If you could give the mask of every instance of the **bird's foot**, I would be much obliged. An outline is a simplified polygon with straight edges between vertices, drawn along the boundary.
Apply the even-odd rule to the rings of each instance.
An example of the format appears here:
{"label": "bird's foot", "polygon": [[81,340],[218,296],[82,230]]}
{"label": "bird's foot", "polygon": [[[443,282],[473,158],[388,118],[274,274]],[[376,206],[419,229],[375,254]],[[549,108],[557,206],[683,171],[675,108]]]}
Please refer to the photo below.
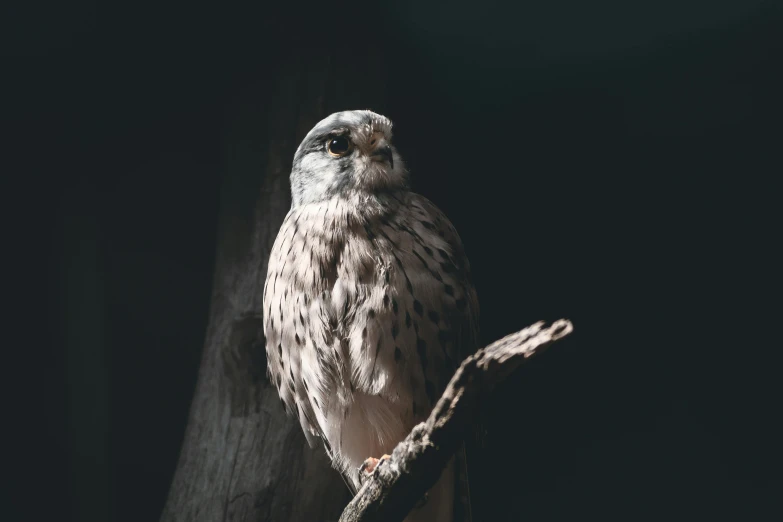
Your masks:
{"label": "bird's foot", "polygon": [[366,459],[359,470],[368,475],[373,473],[377,466],[384,460],[388,460],[391,456],[385,453],[380,459],[372,457]]}

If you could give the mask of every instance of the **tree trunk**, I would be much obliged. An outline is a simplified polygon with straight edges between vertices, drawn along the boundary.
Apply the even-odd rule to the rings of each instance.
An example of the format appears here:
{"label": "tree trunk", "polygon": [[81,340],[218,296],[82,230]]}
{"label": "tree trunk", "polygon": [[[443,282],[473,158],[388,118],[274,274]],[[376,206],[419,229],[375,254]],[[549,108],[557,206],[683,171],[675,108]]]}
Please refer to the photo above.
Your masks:
{"label": "tree trunk", "polygon": [[289,172],[296,147],[312,126],[333,110],[379,106],[378,89],[368,98],[353,90],[383,85],[382,70],[375,68],[348,76],[336,67],[325,52],[308,53],[306,59],[279,58],[278,66],[266,62],[265,88],[239,97],[231,112],[224,167],[218,242],[210,315],[198,378],[178,465],[161,520],[165,522],[275,521],[337,520],[351,496],[337,473],[332,469],[323,449],[309,449],[296,419],[286,416],[275,389],[267,380],[262,321],[262,295],[269,253],[283,219],[290,206]]}

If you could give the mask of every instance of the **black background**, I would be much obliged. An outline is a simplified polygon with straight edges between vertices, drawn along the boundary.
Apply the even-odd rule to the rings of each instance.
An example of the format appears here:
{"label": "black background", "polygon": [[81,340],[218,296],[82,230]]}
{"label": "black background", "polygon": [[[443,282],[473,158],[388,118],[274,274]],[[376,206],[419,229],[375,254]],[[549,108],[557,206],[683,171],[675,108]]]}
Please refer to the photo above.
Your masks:
{"label": "black background", "polygon": [[[263,150],[254,133],[237,123],[237,107],[252,106],[261,115],[274,104],[279,75],[314,53],[330,53],[334,71],[384,70],[386,81],[345,87],[358,95],[337,109],[373,108],[393,119],[397,146],[411,169],[415,187],[452,217],[472,261],[482,309],[482,337],[488,342],[540,319],[570,318],[577,328],[572,338],[524,368],[503,386],[489,413],[490,448],[485,462],[495,471],[477,487],[497,519],[552,520],[598,517],[616,520],[781,519],[783,498],[779,371],[777,242],[775,178],[780,176],[783,12],[778,2],[745,1],[562,1],[533,3],[457,2],[436,6],[416,2],[200,5],[192,3],[26,3],[2,8],[6,150],[7,257],[20,265],[6,277],[15,313],[7,339],[8,429],[19,438],[8,457],[21,465],[7,475],[9,496],[22,502],[13,519],[157,521],[176,464],[206,327],[215,253],[221,175],[230,163],[228,144]],[[383,90],[383,107],[364,105]]]}

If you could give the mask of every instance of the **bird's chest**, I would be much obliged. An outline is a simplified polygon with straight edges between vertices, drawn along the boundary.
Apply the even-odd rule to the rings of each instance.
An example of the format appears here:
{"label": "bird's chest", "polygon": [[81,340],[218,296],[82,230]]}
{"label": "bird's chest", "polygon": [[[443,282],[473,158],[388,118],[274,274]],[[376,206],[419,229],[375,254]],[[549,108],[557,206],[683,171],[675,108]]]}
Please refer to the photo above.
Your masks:
{"label": "bird's chest", "polygon": [[[291,244],[282,244],[281,249],[284,253],[281,262],[290,268],[288,280],[292,291],[307,296],[308,301],[317,304],[317,313],[326,313],[334,327],[344,330],[360,319],[359,309],[373,299],[380,291],[381,308],[386,294],[386,305],[390,307],[392,295],[400,293],[404,288],[397,288],[405,282],[398,277],[400,266],[399,234],[393,230],[384,230],[384,225],[380,221],[334,211],[321,216],[305,214],[297,221]],[[379,314],[367,311],[371,317]]]}
{"label": "bird's chest", "polygon": [[[407,218],[404,209],[384,214],[374,219],[341,212],[339,206],[335,209],[303,209],[289,220],[283,240],[278,246],[280,272],[285,288],[273,277],[272,286],[279,299],[294,306],[289,331],[295,331],[293,346],[301,346],[303,361],[309,353],[314,364],[307,364],[308,373],[318,373],[317,383],[328,383],[325,387],[347,397],[356,390],[393,399],[403,390],[423,389],[425,374],[442,355],[441,340],[448,333],[443,298],[449,275],[441,272],[439,263],[433,256],[442,240],[418,221]],[[270,310],[277,308],[272,301]]]}
{"label": "bird's chest", "polygon": [[387,240],[374,237],[369,224],[365,226],[355,227],[323,239],[325,247],[320,253],[319,266],[319,279],[310,291],[320,295],[324,309],[342,339],[350,337],[353,331],[359,328],[379,329],[391,321],[391,317],[384,313],[385,309],[391,310],[391,298],[403,291],[396,275],[399,269],[394,248]]}

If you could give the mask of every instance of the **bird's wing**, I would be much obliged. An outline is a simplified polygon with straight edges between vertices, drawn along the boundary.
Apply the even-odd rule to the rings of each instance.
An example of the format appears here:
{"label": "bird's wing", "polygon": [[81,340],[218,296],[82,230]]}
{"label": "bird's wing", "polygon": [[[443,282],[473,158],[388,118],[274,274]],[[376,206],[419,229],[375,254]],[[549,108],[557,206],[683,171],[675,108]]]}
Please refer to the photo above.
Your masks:
{"label": "bird's wing", "polygon": [[[315,447],[320,438],[331,461],[335,463],[335,455],[323,430],[327,424],[324,409],[335,391],[346,378],[344,365],[335,354],[335,345],[340,343],[334,311],[321,294],[334,283],[333,268],[324,265],[323,259],[314,252],[321,246],[320,238],[314,238],[313,209],[291,209],[284,220],[270,254],[263,299],[264,333],[266,339],[267,371],[270,379],[275,385],[287,413],[296,415],[310,447]],[[341,473],[348,488],[354,495],[357,489],[345,473]]]}
{"label": "bird's wing", "polygon": [[297,283],[298,274],[297,257],[305,248],[305,238],[299,230],[299,220],[302,216],[292,209],[286,217],[280,229],[270,255],[263,299],[264,333],[266,340],[267,370],[270,380],[276,387],[286,412],[297,416],[309,445],[313,448],[321,432],[314,408],[303,377],[303,366],[308,364],[306,348],[312,341],[305,325],[305,317],[309,317],[310,297],[304,294]]}
{"label": "bird's wing", "polygon": [[479,305],[477,295],[473,284],[470,265],[464,250],[463,244],[455,228],[448,218],[432,203],[421,195],[412,194],[413,204],[419,206],[430,220],[422,223],[425,228],[432,231],[445,241],[451,251],[439,252],[441,270],[450,274],[460,287],[455,293],[456,314],[452,325],[459,330],[454,335],[455,349],[455,354],[460,358],[455,362],[459,363],[478,348],[479,334]]}
{"label": "bird's wing", "polygon": [[[450,280],[456,283],[457,288],[447,290],[447,296],[455,297],[451,320],[452,330],[451,343],[447,343],[457,368],[465,358],[475,352],[479,345],[479,303],[472,279],[470,265],[461,240],[455,228],[446,215],[432,203],[422,196],[415,195],[412,205],[420,207],[427,218],[423,225],[445,241],[449,248],[444,252],[438,252],[441,259],[441,271],[450,275]],[[468,453],[477,449],[480,445],[482,429],[480,421],[476,426],[472,437],[456,453],[455,520],[462,522],[468,522],[472,519],[468,475]]]}

